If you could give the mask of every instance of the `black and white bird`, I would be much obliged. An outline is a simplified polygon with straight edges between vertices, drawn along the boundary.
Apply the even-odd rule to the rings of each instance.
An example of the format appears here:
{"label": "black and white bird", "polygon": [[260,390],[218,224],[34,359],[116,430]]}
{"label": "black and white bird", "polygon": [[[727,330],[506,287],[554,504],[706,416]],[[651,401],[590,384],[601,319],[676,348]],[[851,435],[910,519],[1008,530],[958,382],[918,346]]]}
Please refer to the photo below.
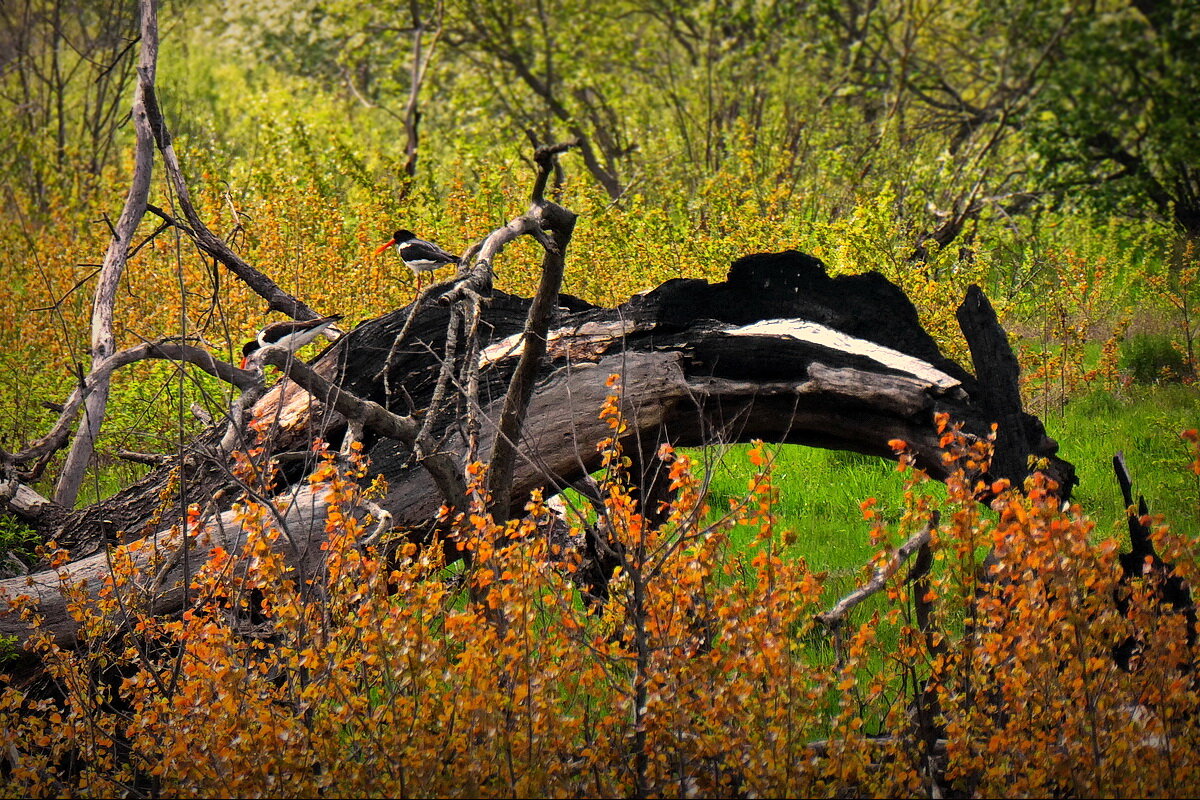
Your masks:
{"label": "black and white bird", "polygon": [[445,265],[458,263],[459,258],[435,244],[418,238],[413,232],[405,229],[396,230],[391,240],[379,247],[375,254],[377,256],[393,245],[406,266],[412,270],[417,279],[417,290],[420,290],[422,272],[431,272]]}
{"label": "black and white bird", "polygon": [[293,353],[319,336],[327,329],[342,319],[343,315],[334,313],[334,315],[301,321],[295,320],[278,321],[265,326],[258,334],[256,339],[246,342],[242,349],[243,355],[240,369],[246,369],[250,356],[260,349],[270,346],[281,346]]}

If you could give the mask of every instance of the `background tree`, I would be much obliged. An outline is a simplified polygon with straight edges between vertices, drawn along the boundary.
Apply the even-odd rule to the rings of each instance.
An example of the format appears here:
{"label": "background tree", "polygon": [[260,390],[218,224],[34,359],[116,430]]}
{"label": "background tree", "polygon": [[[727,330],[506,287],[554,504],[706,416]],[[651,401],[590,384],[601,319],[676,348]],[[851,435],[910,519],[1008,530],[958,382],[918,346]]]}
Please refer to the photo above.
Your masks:
{"label": "background tree", "polygon": [[1041,95],[1023,119],[1029,141],[1044,160],[1042,186],[1062,201],[1073,201],[1093,211],[1153,218],[1181,233],[1184,239],[1193,243],[1200,239],[1200,125],[1200,17],[1192,0],[1135,0],[1131,2],[1098,2],[1089,4],[1089,11],[1062,42],[1062,52]]}
{"label": "background tree", "polygon": [[30,207],[45,212],[51,202],[68,197],[79,203],[94,188],[103,170],[113,164],[116,128],[127,119],[127,89],[132,78],[137,36],[136,2],[132,0],[15,0],[0,5],[0,99],[7,107],[2,128],[6,145],[0,151],[0,178],[11,191],[30,198]]}

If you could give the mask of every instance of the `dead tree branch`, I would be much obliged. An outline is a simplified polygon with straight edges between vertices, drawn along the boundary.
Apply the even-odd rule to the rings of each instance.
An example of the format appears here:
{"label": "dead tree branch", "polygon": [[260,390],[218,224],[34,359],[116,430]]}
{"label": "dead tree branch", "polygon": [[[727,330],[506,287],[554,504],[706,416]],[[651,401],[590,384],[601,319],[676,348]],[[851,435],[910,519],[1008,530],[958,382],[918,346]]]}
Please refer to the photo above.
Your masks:
{"label": "dead tree branch", "polygon": [[[979,399],[985,416],[998,425],[991,472],[996,477],[1007,478],[1014,487],[1020,488],[1031,471],[1028,455],[1039,448],[1046,435],[1041,422],[1024,411],[1020,395],[1020,366],[993,308],[978,286],[971,285],[957,310],[956,315],[968,345],[980,386]],[[1057,480],[1062,480],[1064,476],[1051,474]]]}
{"label": "dead tree branch", "polygon": [[[916,465],[942,480],[949,470],[933,417],[944,413],[961,422],[967,436],[985,438],[991,422],[981,410],[979,381],[940,353],[904,294],[878,274],[829,276],[819,260],[792,252],[748,256],[733,263],[726,281],[673,280],[618,307],[602,309],[559,294],[551,312],[518,440],[514,440],[512,479],[498,506],[512,509],[535,488],[544,487],[547,495],[580,483],[602,465],[596,443],[613,434],[597,413],[611,392],[606,377],[620,375],[624,451],[651,453],[662,441],[680,447],[759,439],[896,457],[888,442],[906,440]],[[383,474],[389,487],[377,505],[416,538],[427,542],[442,507],[454,499],[470,453],[487,463],[502,437],[499,428],[515,373],[528,351],[532,302],[497,291],[460,333],[469,343],[478,332],[478,351],[467,345],[453,374],[456,402],[470,395],[476,429],[464,414],[446,414],[433,426],[425,458],[413,458],[422,422],[442,378],[443,354],[454,307],[428,306],[410,323],[414,343],[398,350],[395,369],[412,412],[407,418],[387,411],[379,364],[412,315],[402,308],[357,327],[325,351],[310,368],[278,348],[260,350],[263,361],[281,367],[294,383],[286,424],[265,443],[264,458],[308,448],[313,438],[361,437],[374,474]],[[220,430],[213,430],[184,458],[158,468],[127,490],[85,509],[45,512],[38,529],[85,554],[94,542],[131,541],[163,530],[163,488],[179,480],[186,502],[213,506],[214,515],[227,510],[243,494],[215,456]],[[1035,439],[1033,455],[1069,490],[1071,466],[1055,456],[1055,442]],[[261,388],[259,374],[214,362],[245,389],[239,399],[253,397]],[[304,460],[280,462],[281,486],[304,486]],[[319,549],[324,526],[290,531],[295,548]],[[288,395],[285,381],[254,409],[257,416],[268,414]],[[31,576],[41,586],[59,585],[57,570]],[[21,487],[9,483],[0,489],[14,498]]]}
{"label": "dead tree branch", "polygon": [[313,319],[321,316],[301,300],[286,292],[267,276],[244,261],[204,224],[194,207],[178,158],[174,150],[171,136],[161,112],[153,85],[146,89],[146,109],[154,134],[154,140],[163,157],[164,167],[186,221],[185,225],[165,211],[153,206],[149,207],[150,211],[189,236],[200,250],[221,263],[268,303],[270,308],[299,320]]}
{"label": "dead tree branch", "polygon": [[894,552],[885,564],[877,568],[871,579],[863,586],[846,595],[829,610],[816,615],[816,620],[831,630],[839,627],[852,609],[865,600],[885,588],[887,583],[912,554],[918,551],[929,543],[933,531],[939,523],[940,515],[934,510],[929,521]]}
{"label": "dead tree branch", "polygon": [[[183,610],[186,595],[188,568],[193,575],[218,547],[235,554],[240,551],[249,532],[238,521],[239,512],[229,511],[210,519],[199,531],[188,533],[188,560],[178,557],[184,545],[178,526],[166,528],[123,549],[132,561],[133,574],[142,577],[116,585],[113,590],[121,593],[121,606],[128,610],[126,619],[116,621],[120,628],[134,623],[133,609],[150,614],[169,615]],[[70,648],[77,643],[79,623],[71,613],[68,593],[63,592],[64,582],[77,586],[82,582],[94,596],[111,576],[112,554],[104,550],[60,569],[51,569],[29,575],[0,580],[0,597],[6,602],[24,597],[42,618],[39,630],[50,634],[57,645]],[[289,492],[273,501],[281,510],[273,524],[289,534],[278,538],[289,565],[308,575],[318,572],[326,556],[321,546],[326,538],[327,490],[304,486]],[[28,622],[17,613],[0,613],[0,634],[24,640],[33,632]]]}
{"label": "dead tree branch", "polygon": [[[278,367],[295,383],[319,401],[382,436],[399,441],[415,450],[419,443],[420,426],[412,417],[393,414],[378,403],[364,400],[328,381],[307,364],[297,359],[284,348],[268,347],[260,351],[257,357],[263,363]],[[447,505],[459,508],[466,508],[466,487],[459,464],[446,453],[427,453],[420,461],[437,484]]]}
{"label": "dead tree branch", "polygon": [[[530,208],[468,250],[461,261],[458,274],[452,282],[425,291],[410,308],[406,322],[389,349],[384,365],[375,376],[385,381],[385,394],[392,396],[390,378],[398,363],[399,352],[426,300],[440,292],[439,303],[452,305],[438,379],[422,426],[412,446],[415,458],[425,460],[433,443],[433,436],[458,373],[465,368],[465,380],[458,382],[459,393],[478,382],[470,376],[478,365],[460,364],[460,332],[467,332],[465,350],[471,354],[477,353],[476,329],[482,298],[491,292],[494,260],[508,243],[526,234],[537,239],[545,251],[539,288],[530,306],[522,339],[522,356],[512,375],[500,415],[496,444],[490,464],[488,488],[494,498],[507,496],[512,480],[513,467],[535,375],[546,352],[546,335],[565,272],[565,256],[577,215],[544,198],[545,188],[557,156],[578,144],[573,141],[537,149],[535,157],[538,168],[532,192]],[[464,404],[472,418],[479,405],[478,396],[467,396]],[[499,514],[507,513],[506,503],[494,510]]]}
{"label": "dead tree branch", "polygon": [[528,410],[534,379],[547,350],[546,336],[552,312],[556,306],[565,268],[565,254],[573,232],[576,214],[544,199],[545,185],[558,155],[575,144],[564,143],[539,149],[535,155],[538,171],[533,190],[531,207],[526,216],[530,218],[530,230],[544,247],[544,255],[539,286],[530,306],[523,335],[524,345],[521,356],[510,380],[497,428],[497,436],[488,472],[488,489],[495,505],[494,512],[500,518],[507,518],[509,511],[508,498],[511,487],[517,447]]}
{"label": "dead tree branch", "polygon": [[211,375],[244,391],[258,385],[261,377],[250,371],[241,370],[215,357],[207,351],[175,341],[166,340],[144,343],[119,351],[96,365],[80,386],[73,390],[64,404],[57,420],[49,432],[17,453],[0,452],[0,466],[7,468],[21,467],[35,461],[42,461],[65,445],[71,428],[89,396],[102,384],[106,384],[117,369],[144,360],[158,359],[191,363]]}

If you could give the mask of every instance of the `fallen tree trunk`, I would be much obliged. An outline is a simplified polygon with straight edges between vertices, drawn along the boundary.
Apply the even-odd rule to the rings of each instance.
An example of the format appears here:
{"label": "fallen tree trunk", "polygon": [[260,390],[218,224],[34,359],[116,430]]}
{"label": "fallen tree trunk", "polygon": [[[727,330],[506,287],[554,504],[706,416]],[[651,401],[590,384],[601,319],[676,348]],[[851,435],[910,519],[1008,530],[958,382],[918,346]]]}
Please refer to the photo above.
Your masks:
{"label": "fallen tree trunk", "polygon": [[[987,386],[941,354],[902,292],[877,273],[830,278],[819,260],[791,251],[745,257],[734,264],[725,282],[675,279],[618,307],[600,308],[562,294],[550,322],[526,420],[520,431],[507,507],[519,508],[532,489],[545,486],[547,496],[581,481],[601,465],[596,445],[611,432],[597,414],[609,393],[608,376],[619,375],[627,452],[654,453],[660,443],[687,446],[761,439],[894,457],[892,440],[906,441],[918,464],[939,479],[947,474],[933,415],[945,412],[971,436],[988,436],[997,393],[1016,398],[1015,387]],[[315,373],[362,400],[419,420],[434,414],[437,451],[464,468],[473,421],[479,432],[478,460],[489,462],[507,386],[521,355],[529,301],[496,292],[484,309],[478,328],[478,401],[466,392],[449,393],[444,408],[432,409],[451,309],[437,303],[421,309],[409,324],[410,309],[398,310],[358,326],[314,361]],[[130,541],[170,526],[159,499],[182,470],[173,462],[108,500],[77,512],[43,512],[44,533],[77,548],[77,557],[112,539]],[[429,537],[445,495],[404,442],[368,431],[363,434],[371,462],[369,476],[383,474],[390,488],[378,504],[415,537]],[[255,417],[269,421],[268,454],[303,453],[317,435],[334,445],[357,426],[285,380],[255,406]],[[1000,439],[995,471],[981,478],[1006,477],[1019,486],[1031,455],[1067,496],[1075,480],[1072,466],[1055,455],[1057,446],[1035,418],[1006,406],[1006,422],[1021,427],[1020,435]],[[196,443],[182,465],[183,494],[223,512],[239,496],[213,432]],[[318,549],[324,533],[319,502],[306,511],[305,534]],[[282,469],[285,484],[299,485],[313,462],[300,455]],[[988,353],[1006,350],[1004,335],[987,306],[981,324],[993,326]],[[984,348],[977,348],[976,369],[994,380],[1016,381],[1012,370],[986,368]],[[0,633],[22,636],[25,625],[11,616],[0,618]],[[0,581],[0,593],[21,594],[28,578]],[[58,583],[59,575],[50,572],[31,579],[40,587]],[[178,516],[178,491],[167,501]],[[1014,441],[1026,452],[1002,452]],[[41,604],[53,603],[53,592],[42,592]],[[66,570],[95,571],[82,563]]]}
{"label": "fallen tree trunk", "polygon": [[[112,621],[118,630],[135,623],[137,612],[168,615],[180,613],[185,607],[189,575],[194,575],[216,547],[235,554],[242,549],[251,528],[238,519],[238,512],[228,511],[207,521],[199,530],[189,532],[189,546],[185,557],[179,525],[121,548],[121,555],[128,558],[132,569],[124,573],[142,577],[114,589],[125,618]],[[79,641],[79,622],[72,612],[71,591],[78,591],[95,598],[113,571],[114,555],[104,549],[62,567],[0,582],[0,596],[11,598],[26,596],[32,601],[28,606],[41,617],[38,629],[51,635],[59,647],[74,647]],[[325,557],[327,490],[300,487],[275,501],[283,507],[275,520],[267,520],[266,527],[281,535],[275,540],[290,566],[300,577],[319,574]],[[35,631],[28,621],[15,613],[0,615],[0,633],[24,641]]]}
{"label": "fallen tree trunk", "polygon": [[[625,445],[653,453],[662,441],[683,446],[761,439],[894,457],[890,440],[905,440],[921,465],[937,478],[946,474],[932,415],[946,412],[970,434],[986,437],[992,422],[977,379],[939,353],[904,294],[877,273],[829,278],[817,259],[792,252],[748,257],[734,264],[727,281],[673,280],[612,310],[564,297],[551,327],[526,425],[522,432],[510,501],[519,503],[533,487],[546,486],[549,494],[574,483],[600,466],[595,444],[609,433],[597,414],[608,393],[607,376],[621,375],[623,408],[629,428]],[[421,410],[436,377],[446,310],[436,307],[422,311],[412,343],[403,349],[391,374],[402,377],[404,393],[387,397],[371,370],[406,317],[399,311],[358,327],[321,358],[327,373],[340,374],[345,389],[399,411]],[[488,462],[502,395],[522,349],[520,334],[528,306],[521,298],[497,294],[484,314],[479,409],[466,409],[441,429],[443,451],[465,453],[464,414],[474,412],[482,423],[480,461]],[[382,503],[403,524],[420,525],[435,513],[441,500],[406,448],[388,439],[371,448],[372,469],[387,476],[392,489]],[[1048,459],[1045,471],[1068,494],[1075,475],[1035,417],[1014,414],[1029,450],[1001,463],[1027,465],[1029,456]],[[312,431],[299,424],[288,430],[288,447],[302,446]],[[1025,472],[992,475],[1021,483]]]}

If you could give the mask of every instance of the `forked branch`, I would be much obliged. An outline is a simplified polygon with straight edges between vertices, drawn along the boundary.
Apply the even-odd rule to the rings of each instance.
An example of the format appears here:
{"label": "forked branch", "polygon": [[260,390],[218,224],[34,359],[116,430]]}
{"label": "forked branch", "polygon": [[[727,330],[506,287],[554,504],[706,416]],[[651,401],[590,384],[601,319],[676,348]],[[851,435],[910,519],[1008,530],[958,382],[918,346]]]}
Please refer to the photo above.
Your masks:
{"label": "forked branch", "polygon": [[[558,156],[579,143],[574,141],[538,148],[534,157],[537,168],[529,210],[497,229],[465,253],[454,281],[425,291],[414,303],[406,323],[389,350],[388,357],[376,377],[387,382],[398,361],[400,348],[424,302],[437,294],[439,304],[454,306],[448,322],[446,348],[442,356],[442,367],[424,423],[413,444],[413,451],[422,461],[432,449],[432,434],[453,381],[458,380],[460,391],[477,384],[470,374],[478,365],[464,364],[465,376],[456,378],[455,365],[460,362],[460,351],[477,352],[474,321],[479,317],[481,299],[491,293],[494,260],[507,244],[524,235],[533,236],[545,249],[539,286],[529,310],[523,335],[523,350],[508,387],[498,423],[498,432],[490,463],[488,488],[494,498],[507,497],[512,483],[516,451],[532,392],[534,378],[546,352],[546,336],[562,283],[566,254],[577,215],[544,197],[546,186]],[[480,406],[478,396],[465,397],[469,417]],[[467,329],[467,347],[459,347],[460,332]],[[507,502],[504,508],[495,509],[500,515],[507,512]],[[390,396],[390,384],[384,391]]]}
{"label": "forked branch", "polygon": [[493,512],[500,518],[507,518],[509,511],[509,498],[517,449],[527,413],[535,378],[547,349],[546,336],[562,283],[565,267],[565,256],[577,217],[574,213],[544,198],[545,187],[557,156],[577,143],[568,142],[537,149],[535,155],[538,171],[533,190],[530,209],[524,216],[528,221],[529,232],[543,245],[544,255],[539,286],[530,306],[523,335],[524,347],[516,368],[510,380],[502,408],[488,474],[488,489],[495,505]]}
{"label": "forked branch", "polygon": [[57,481],[54,500],[65,506],[73,505],[78,495],[106,413],[109,390],[108,378],[96,376],[96,365],[112,356],[116,348],[113,332],[113,321],[117,290],[130,253],[134,236],[146,212],[153,166],[152,122],[148,112],[154,85],[158,48],[157,0],[143,0],[139,5],[141,43],[132,116],[136,133],[134,170],[128,195],[107,250],[94,296],[91,324],[91,346],[92,372],[83,419]]}
{"label": "forked branch", "polygon": [[[330,382],[305,363],[283,348],[269,347],[258,352],[259,362],[277,367],[290,379],[320,402],[333,408],[344,416],[381,435],[401,442],[415,452],[419,442],[420,425],[410,416],[401,416],[394,414],[375,402],[364,400]],[[466,507],[466,485],[456,460],[448,454],[433,452],[425,455],[421,462],[435,482],[447,504],[459,508]]]}

